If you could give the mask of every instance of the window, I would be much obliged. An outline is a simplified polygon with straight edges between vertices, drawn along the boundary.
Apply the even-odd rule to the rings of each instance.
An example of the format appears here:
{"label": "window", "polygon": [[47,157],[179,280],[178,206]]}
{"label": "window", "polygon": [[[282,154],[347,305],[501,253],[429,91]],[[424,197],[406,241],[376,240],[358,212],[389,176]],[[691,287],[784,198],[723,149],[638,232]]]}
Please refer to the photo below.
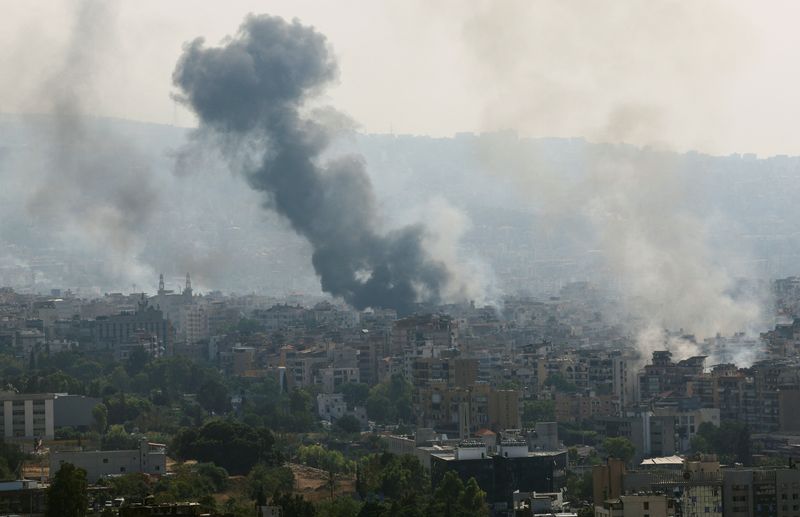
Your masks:
{"label": "window", "polygon": [[122,466],[121,468],[120,466],[120,472],[122,473],[126,472],[126,467]]}
{"label": "window", "polygon": [[103,463],[106,464],[108,463],[108,458],[103,458]]}
{"label": "window", "polygon": [[643,509],[645,510],[649,510],[649,501],[648,503],[647,501],[643,503]]}

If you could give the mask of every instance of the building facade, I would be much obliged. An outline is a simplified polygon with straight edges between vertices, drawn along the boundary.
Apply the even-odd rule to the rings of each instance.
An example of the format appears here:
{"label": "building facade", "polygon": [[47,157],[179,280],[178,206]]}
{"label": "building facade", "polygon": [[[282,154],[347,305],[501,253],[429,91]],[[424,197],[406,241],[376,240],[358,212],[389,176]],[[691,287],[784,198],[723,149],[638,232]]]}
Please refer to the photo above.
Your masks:
{"label": "building facade", "polygon": [[31,439],[38,438],[51,440],[54,436],[54,394],[20,394],[4,392],[0,394],[0,401],[3,411],[3,417],[0,421],[0,435],[7,439]]}
{"label": "building facade", "polygon": [[70,463],[87,471],[87,480],[92,484],[104,477],[132,473],[141,473],[153,475],[163,475],[166,471],[166,446],[162,444],[156,444],[141,440],[139,449],[133,450],[103,451],[50,451],[50,474],[51,478],[60,468],[63,463]]}

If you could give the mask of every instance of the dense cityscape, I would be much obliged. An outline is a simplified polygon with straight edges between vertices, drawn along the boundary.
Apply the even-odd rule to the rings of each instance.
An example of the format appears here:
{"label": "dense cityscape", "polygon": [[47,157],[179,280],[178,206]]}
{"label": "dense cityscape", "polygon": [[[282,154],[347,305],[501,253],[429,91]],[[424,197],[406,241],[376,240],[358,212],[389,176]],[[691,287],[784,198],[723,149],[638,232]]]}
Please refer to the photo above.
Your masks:
{"label": "dense cityscape", "polygon": [[[669,351],[671,335],[663,335],[664,348],[645,356],[619,324],[606,322],[594,309],[598,294],[587,283],[571,284],[549,299],[507,298],[502,306],[446,305],[400,317],[394,310],[355,310],[340,302],[225,295],[218,292],[194,293],[188,273],[181,293],[161,288],[155,293],[110,293],[94,300],[56,291],[46,295],[0,290],[3,401],[4,477],[18,477],[0,495],[5,511],[32,513],[44,509],[47,483],[68,463],[86,471],[85,505],[93,511],[138,516],[131,503],[172,506],[182,512],[210,511],[225,515],[251,515],[255,504],[288,515],[436,515],[438,505],[466,505],[456,515],[615,515],[620,508],[651,506],[671,515],[705,514],[744,515],[753,508],[765,508],[759,515],[791,515],[800,478],[790,459],[800,443],[800,320],[777,326],[757,337],[720,336],[699,342],[692,336],[677,336],[696,345],[697,355],[677,358]],[[773,282],[777,312],[789,315],[800,305],[800,279],[789,278]],[[759,348],[758,359],[747,365],[719,361],[720,350],[733,357],[739,348]]]}

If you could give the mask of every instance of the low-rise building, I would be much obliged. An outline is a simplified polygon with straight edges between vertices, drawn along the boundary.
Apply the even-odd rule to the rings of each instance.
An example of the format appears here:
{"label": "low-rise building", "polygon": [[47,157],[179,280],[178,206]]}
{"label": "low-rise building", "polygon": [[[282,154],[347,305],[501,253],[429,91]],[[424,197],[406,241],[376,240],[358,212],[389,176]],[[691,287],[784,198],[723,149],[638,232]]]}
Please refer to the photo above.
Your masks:
{"label": "low-rise building", "polygon": [[90,429],[94,421],[93,410],[96,406],[102,403],[102,399],[81,395],[59,394],[55,394],[53,402],[53,412],[54,428],[59,428],[70,427],[77,430],[86,431]]}
{"label": "low-rise building", "polygon": [[2,405],[2,418],[0,418],[0,436],[9,439],[32,439],[36,438],[49,439],[54,438],[54,394],[20,394],[9,392],[0,392],[0,405]]}
{"label": "low-rise building", "polygon": [[505,438],[500,441],[495,454],[490,453],[485,443],[480,440],[464,440],[452,451],[435,452],[431,454],[431,478],[434,490],[442,480],[446,472],[454,470],[464,482],[474,477],[479,485],[487,494],[487,503],[496,510],[507,510],[513,508],[515,491],[524,492],[556,492],[564,487],[567,458],[567,451],[537,452],[529,452],[526,441],[516,438]]}
{"label": "low-rise building", "polygon": [[676,516],[676,505],[674,500],[666,494],[660,493],[639,493],[641,494],[623,495],[616,499],[608,500],[604,501],[603,504],[595,507],[595,517],[672,517]]}
{"label": "low-rise building", "polygon": [[358,420],[363,430],[368,424],[366,409],[361,406],[349,407],[344,399],[344,395],[339,393],[331,394],[322,393],[317,395],[317,404],[318,414],[321,419],[332,423],[344,416],[352,416]]}
{"label": "low-rise building", "polygon": [[85,470],[89,481],[93,483],[104,477],[132,473],[141,473],[153,475],[163,475],[166,471],[166,445],[152,443],[142,440],[139,449],[133,450],[101,451],[50,451],[50,477],[54,475],[63,463],[70,463]]}
{"label": "low-rise building", "polygon": [[0,482],[0,515],[44,515],[46,507],[46,502],[47,486],[33,480],[22,479],[20,480]]}

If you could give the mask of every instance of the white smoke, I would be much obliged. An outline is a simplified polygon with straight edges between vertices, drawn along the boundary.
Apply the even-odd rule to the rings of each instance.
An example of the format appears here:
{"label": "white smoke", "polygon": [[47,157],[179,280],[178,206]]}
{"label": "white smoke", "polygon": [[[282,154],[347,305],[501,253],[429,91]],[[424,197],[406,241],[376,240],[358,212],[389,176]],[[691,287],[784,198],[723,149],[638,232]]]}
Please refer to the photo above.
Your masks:
{"label": "white smoke", "polygon": [[[701,352],[692,340],[665,334],[665,329],[693,334],[697,340],[760,328],[764,316],[759,298],[736,295],[736,279],[709,244],[707,221],[702,217],[689,181],[679,172],[679,156],[664,149],[703,143],[703,135],[695,135],[686,121],[699,116],[714,120],[718,113],[713,105],[695,105],[695,96],[723,86],[733,63],[724,57],[738,47],[734,29],[743,25],[715,1],[696,6],[663,1],[626,4],[509,0],[485,5],[464,27],[465,38],[473,48],[477,72],[487,85],[485,127],[492,130],[512,127],[537,136],[582,136],[601,142],[630,143],[651,147],[644,150],[623,145],[588,145],[580,171],[570,170],[549,157],[537,156],[524,140],[511,147],[484,138],[480,153],[490,171],[514,177],[545,215],[544,221],[557,226],[564,217],[580,213],[593,227],[610,277],[622,288],[636,322],[630,326],[641,353],[647,355],[656,349],[671,348],[677,358]],[[713,18],[728,28],[709,37],[701,21]],[[670,99],[683,98],[681,103],[666,105],[661,101],[668,90]],[[680,38],[663,34],[679,28]]]}
{"label": "white smoke", "polygon": [[491,267],[477,255],[474,250],[464,248],[464,236],[473,226],[468,216],[441,196],[434,196],[423,204],[412,211],[412,220],[425,221],[427,230],[423,245],[432,258],[447,264],[452,273],[452,279],[443,287],[442,298],[445,302],[462,302],[468,300],[474,301],[477,306],[491,305],[497,307],[502,306],[499,302],[501,295]]}

